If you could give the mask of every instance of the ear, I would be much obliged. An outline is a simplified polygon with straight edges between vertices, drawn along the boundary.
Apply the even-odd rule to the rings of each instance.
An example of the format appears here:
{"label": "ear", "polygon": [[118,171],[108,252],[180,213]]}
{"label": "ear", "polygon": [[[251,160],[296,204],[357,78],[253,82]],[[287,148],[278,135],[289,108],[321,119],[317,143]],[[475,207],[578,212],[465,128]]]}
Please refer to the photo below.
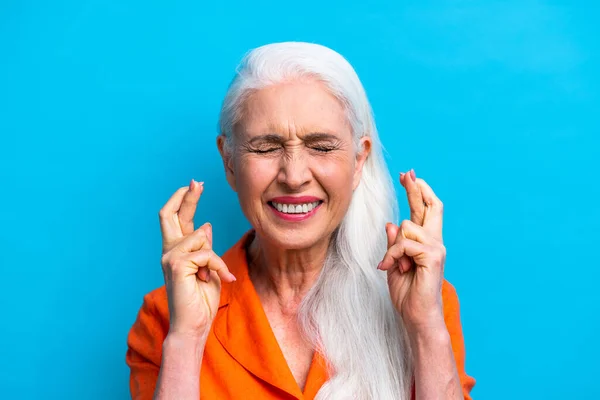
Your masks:
{"label": "ear", "polygon": [[226,143],[226,137],[222,134],[217,137],[217,146],[222,159],[225,170],[227,180],[231,188],[235,191],[237,191],[232,159],[231,149],[227,148]]}
{"label": "ear", "polygon": [[363,136],[360,140],[358,152],[356,156],[355,168],[353,182],[353,191],[357,188],[362,176],[362,170],[365,163],[370,153],[372,143],[371,138],[367,136]]}

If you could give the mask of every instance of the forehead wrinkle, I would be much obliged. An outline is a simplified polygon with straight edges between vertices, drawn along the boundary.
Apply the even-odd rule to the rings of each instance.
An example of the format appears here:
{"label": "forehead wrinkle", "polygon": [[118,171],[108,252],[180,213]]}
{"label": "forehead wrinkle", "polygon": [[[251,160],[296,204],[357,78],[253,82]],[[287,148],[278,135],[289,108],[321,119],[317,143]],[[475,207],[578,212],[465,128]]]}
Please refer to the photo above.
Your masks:
{"label": "forehead wrinkle", "polygon": [[[341,140],[348,139],[345,134],[347,129],[352,134],[352,129],[343,103],[325,90],[320,93],[326,92],[328,100],[319,95],[313,103],[312,99],[317,93],[311,90],[306,94],[303,85],[299,86],[286,84],[258,90],[250,95],[243,104],[244,116],[239,126],[246,136],[252,136],[270,134],[279,134],[286,140],[303,139],[307,134],[319,132],[332,134]],[[285,92],[273,92],[287,88],[298,89],[298,96],[290,96],[289,90]],[[323,115],[324,123],[314,114]],[[306,101],[298,102],[305,94],[307,98]],[[313,104],[308,109],[306,103]]]}
{"label": "forehead wrinkle", "polygon": [[291,121],[289,121],[286,126],[280,122],[269,122],[266,130],[263,134],[272,134],[280,136],[287,141],[296,138],[302,140],[330,140],[335,139],[339,140],[342,139],[338,131],[321,126],[312,125],[299,126]]}

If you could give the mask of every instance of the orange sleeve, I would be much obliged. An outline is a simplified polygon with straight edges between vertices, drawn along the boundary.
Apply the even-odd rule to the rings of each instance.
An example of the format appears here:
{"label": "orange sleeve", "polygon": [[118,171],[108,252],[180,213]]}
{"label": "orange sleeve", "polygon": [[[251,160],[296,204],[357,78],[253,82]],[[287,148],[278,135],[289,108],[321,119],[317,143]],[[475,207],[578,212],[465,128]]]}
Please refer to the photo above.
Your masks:
{"label": "orange sleeve", "polygon": [[462,387],[465,400],[471,400],[470,393],[475,384],[475,379],[465,373],[465,347],[460,318],[459,303],[458,297],[455,288],[449,282],[444,281],[442,288],[442,294],[445,322],[451,339],[451,343],[458,372]]}
{"label": "orange sleeve", "polygon": [[130,388],[131,398],[135,400],[152,400],[161,364],[163,342],[168,332],[168,319],[165,320],[164,312],[159,312],[161,304],[157,304],[157,299],[161,300],[155,291],[146,295],[136,320],[129,332],[127,342],[126,362],[130,369]]}

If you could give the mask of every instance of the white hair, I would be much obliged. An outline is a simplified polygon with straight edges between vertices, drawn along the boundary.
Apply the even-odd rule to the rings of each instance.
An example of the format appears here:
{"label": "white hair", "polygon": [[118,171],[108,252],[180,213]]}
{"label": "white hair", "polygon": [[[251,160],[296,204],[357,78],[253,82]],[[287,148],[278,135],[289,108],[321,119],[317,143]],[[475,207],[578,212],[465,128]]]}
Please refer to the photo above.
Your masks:
{"label": "white hair", "polygon": [[369,102],[364,89],[353,67],[338,53],[324,46],[309,43],[288,42],[265,45],[250,51],[243,59],[224,99],[220,117],[220,131],[230,147],[235,125],[241,120],[244,100],[254,91],[287,80],[309,77],[320,81],[344,105],[356,145],[362,136],[370,136],[372,143],[371,153],[364,164],[360,183],[354,192],[349,208],[341,224],[334,233],[322,271],[316,283],[302,301],[299,310],[299,321],[306,336],[327,361],[330,379],[320,388],[316,399],[409,399],[412,380],[412,357],[405,327],[391,302],[385,273],[375,269],[387,250],[386,222],[397,222],[398,208],[392,179],[388,171]]}

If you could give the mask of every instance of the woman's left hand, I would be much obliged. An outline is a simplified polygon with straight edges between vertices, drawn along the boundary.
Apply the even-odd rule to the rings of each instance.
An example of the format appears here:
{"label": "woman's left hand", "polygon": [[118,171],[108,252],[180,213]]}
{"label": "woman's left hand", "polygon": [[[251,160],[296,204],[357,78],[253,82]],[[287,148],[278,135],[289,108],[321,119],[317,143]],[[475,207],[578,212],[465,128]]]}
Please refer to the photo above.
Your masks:
{"label": "woman's left hand", "polygon": [[401,175],[400,182],[406,188],[411,214],[411,220],[405,220],[398,226],[388,222],[386,229],[388,240],[388,250],[378,268],[388,272],[388,283],[392,301],[410,332],[423,331],[445,327],[441,293],[446,252],[442,239],[442,228],[443,206],[431,188],[421,179],[416,179],[414,171],[409,172]]}

